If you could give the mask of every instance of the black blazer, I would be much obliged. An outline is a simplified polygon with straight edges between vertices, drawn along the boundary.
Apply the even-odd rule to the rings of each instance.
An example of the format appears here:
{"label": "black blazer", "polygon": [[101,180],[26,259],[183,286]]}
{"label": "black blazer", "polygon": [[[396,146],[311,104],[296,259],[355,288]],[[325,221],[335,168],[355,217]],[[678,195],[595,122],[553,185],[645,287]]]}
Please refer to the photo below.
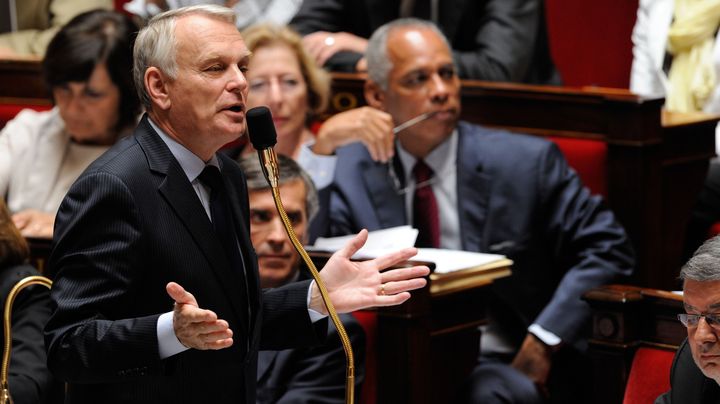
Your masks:
{"label": "black blazer", "polygon": [[693,360],[691,350],[687,340],[685,340],[678,350],[674,358],[671,370],[670,378],[671,390],[658,397],[655,404],[713,404],[720,403],[720,387],[717,382],[704,376]]}
{"label": "black blazer", "polygon": [[[49,262],[50,269],[57,274],[51,296],[54,309],[45,331],[49,367],[58,377],[69,382],[67,396],[70,403],[126,402],[143,403],[173,402],[251,403],[255,401],[257,348],[276,349],[314,342],[326,323],[322,320],[315,327],[310,323],[306,303],[308,282],[296,283],[260,296],[256,257],[249,238],[247,193],[244,175],[232,160],[219,154],[221,169],[231,201],[247,277],[247,285],[242,284],[236,268],[231,268],[209,220],[186,175],[165,144],[149,124],[146,115],[132,136],[121,140],[89,167],[70,189],[57,213],[54,246]],[[177,282],[194,295],[201,307],[211,310],[230,323],[235,343],[229,348],[217,351],[188,350],[164,360],[159,359],[156,325],[160,314],[172,310],[173,303],[164,289],[169,280]],[[248,317],[248,303],[252,316]]]}
{"label": "black blazer", "polygon": [[[258,389],[257,404],[292,403],[306,403],[343,404],[345,400],[346,359],[340,339],[333,324],[329,321],[326,342],[315,347],[290,349],[279,351],[260,351],[258,362]],[[358,401],[365,372],[365,335],[361,325],[351,314],[339,314],[340,318],[347,332],[353,348],[355,371],[355,396]]]}
{"label": "black blazer", "polygon": [[[524,82],[539,84],[560,84],[560,77],[552,61],[549,49],[544,12],[543,0],[443,0],[439,2],[439,27],[448,39],[452,47],[455,60],[462,78],[498,81]],[[318,31],[348,32],[367,39],[380,26],[399,17],[400,0],[304,0],[300,9],[290,24],[303,35]],[[326,67],[338,71],[352,71],[362,55],[349,52],[339,52],[326,63]]]}

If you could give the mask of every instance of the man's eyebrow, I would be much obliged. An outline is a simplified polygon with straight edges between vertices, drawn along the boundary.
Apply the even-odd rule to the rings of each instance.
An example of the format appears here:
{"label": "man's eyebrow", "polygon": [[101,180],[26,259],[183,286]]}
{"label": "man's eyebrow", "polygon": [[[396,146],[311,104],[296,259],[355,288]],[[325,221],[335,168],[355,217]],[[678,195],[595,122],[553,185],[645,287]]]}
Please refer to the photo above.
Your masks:
{"label": "man's eyebrow", "polygon": [[708,306],[709,309],[716,309],[720,308],[720,302],[715,302],[717,303],[714,303]]}

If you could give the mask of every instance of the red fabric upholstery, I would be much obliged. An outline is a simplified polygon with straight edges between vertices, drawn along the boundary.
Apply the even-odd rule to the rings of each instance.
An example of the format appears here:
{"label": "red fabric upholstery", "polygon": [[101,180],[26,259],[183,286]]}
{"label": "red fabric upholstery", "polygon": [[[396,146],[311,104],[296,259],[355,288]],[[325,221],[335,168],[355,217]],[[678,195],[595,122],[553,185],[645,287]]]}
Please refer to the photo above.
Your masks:
{"label": "red fabric upholstery", "polygon": [[52,106],[46,105],[43,106],[39,105],[28,105],[6,104],[0,104],[0,128],[4,127],[7,122],[12,119],[23,109],[30,108],[38,111],[42,111],[47,110],[52,108]]}
{"label": "red fabric upholstery", "polygon": [[359,404],[376,404],[377,384],[377,316],[375,311],[369,310],[357,311],[352,313],[364,329],[366,336],[365,374],[365,379],[363,383],[359,401]]}
{"label": "red fabric upholstery", "polygon": [[597,140],[556,137],[548,137],[547,139],[556,143],[571,167],[576,171],[583,182],[591,191],[594,194],[599,194],[607,198],[607,145],[603,141]]}
{"label": "red fabric upholstery", "polygon": [[625,391],[623,404],[652,404],[659,395],[669,390],[670,386],[670,371],[675,351],[652,348],[642,347],[637,350],[633,359],[632,365]]}
{"label": "red fabric upholstery", "polygon": [[629,83],[630,69],[632,61],[632,49],[631,34],[635,23],[638,4],[638,0],[610,0],[596,1],[558,0],[546,0],[545,5],[550,48],[553,59],[561,75],[565,85],[572,86],[594,85],[606,87],[628,88]]}

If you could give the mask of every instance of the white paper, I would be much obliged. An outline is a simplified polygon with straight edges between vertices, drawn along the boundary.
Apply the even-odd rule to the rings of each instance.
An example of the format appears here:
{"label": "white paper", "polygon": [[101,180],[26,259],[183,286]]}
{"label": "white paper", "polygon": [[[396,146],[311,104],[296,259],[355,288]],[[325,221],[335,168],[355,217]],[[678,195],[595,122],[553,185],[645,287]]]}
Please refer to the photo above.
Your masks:
{"label": "white paper", "polygon": [[[419,231],[407,225],[368,232],[367,243],[352,257],[359,258],[376,257],[378,251],[394,251],[414,246]],[[341,249],[356,235],[348,235],[346,236],[326,238],[321,237],[317,239],[314,245],[306,248],[309,251],[326,251],[333,252]]]}
{"label": "white paper", "polygon": [[[435,273],[446,273],[488,264],[506,258],[502,255],[453,250],[428,248],[420,248],[417,255],[412,260],[432,262],[436,265]],[[414,246],[418,231],[410,226],[401,226],[369,232],[366,244],[352,257],[356,259],[375,258],[405,248]],[[340,237],[324,238],[318,238],[314,246],[308,246],[307,251],[324,251],[333,252],[342,249],[348,241],[356,235],[349,235]]]}

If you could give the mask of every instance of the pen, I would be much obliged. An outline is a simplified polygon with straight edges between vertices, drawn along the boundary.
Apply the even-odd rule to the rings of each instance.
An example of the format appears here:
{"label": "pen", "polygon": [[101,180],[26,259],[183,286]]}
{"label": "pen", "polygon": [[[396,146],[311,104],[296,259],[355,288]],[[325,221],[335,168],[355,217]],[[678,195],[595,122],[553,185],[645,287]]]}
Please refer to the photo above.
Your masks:
{"label": "pen", "polygon": [[422,114],[410,119],[403,123],[393,128],[393,134],[396,134],[407,128],[412,126],[424,120],[429,118],[434,115],[438,111],[433,111]]}

